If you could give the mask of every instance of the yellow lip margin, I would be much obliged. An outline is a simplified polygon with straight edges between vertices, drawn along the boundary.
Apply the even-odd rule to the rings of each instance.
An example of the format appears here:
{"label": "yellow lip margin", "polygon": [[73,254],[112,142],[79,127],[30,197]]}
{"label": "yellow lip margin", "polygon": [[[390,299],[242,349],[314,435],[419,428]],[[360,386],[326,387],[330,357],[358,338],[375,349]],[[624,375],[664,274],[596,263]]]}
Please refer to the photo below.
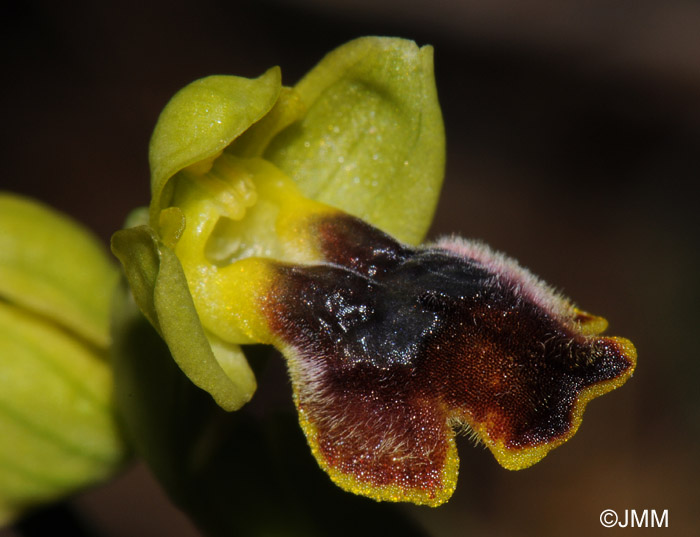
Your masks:
{"label": "yellow lip margin", "polygon": [[[458,476],[459,460],[454,433],[448,429],[447,438],[447,451],[441,473],[442,487],[435,490],[429,490],[413,488],[406,488],[397,483],[384,486],[377,486],[352,474],[345,473],[330,464],[323,455],[318,442],[318,431],[305,410],[300,404],[295,381],[293,382],[294,398],[300,425],[305,435],[308,444],[318,464],[329,476],[334,483],[344,490],[379,501],[400,502],[407,502],[434,507],[440,506],[449,500],[455,490]],[[284,353],[287,358],[294,381],[292,352],[287,348]]]}
{"label": "yellow lip margin", "polygon": [[592,400],[621,386],[633,375],[637,361],[637,351],[629,339],[617,337],[608,337],[603,338],[614,343],[625,358],[631,362],[631,366],[621,375],[612,379],[599,382],[582,389],[574,403],[571,414],[571,424],[566,433],[549,442],[531,447],[516,449],[507,447],[503,441],[491,439],[485,426],[475,423],[469,425],[490,450],[501,466],[510,470],[519,470],[532,466],[546,456],[550,451],[566,442],[574,436],[581,424],[584,411],[587,404]]}

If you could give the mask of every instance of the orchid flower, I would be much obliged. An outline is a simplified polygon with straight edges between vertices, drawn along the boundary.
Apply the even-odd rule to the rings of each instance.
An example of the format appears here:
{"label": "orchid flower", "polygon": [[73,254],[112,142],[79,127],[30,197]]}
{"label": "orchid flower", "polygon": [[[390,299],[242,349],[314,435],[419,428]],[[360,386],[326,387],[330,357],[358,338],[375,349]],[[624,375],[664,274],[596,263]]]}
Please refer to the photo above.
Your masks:
{"label": "orchid flower", "polygon": [[623,384],[635,370],[636,352],[629,340],[601,335],[608,323],[583,311],[511,259],[476,241],[450,237],[421,245],[435,209],[444,170],[444,132],[433,75],[432,50],[404,40],[372,37],[355,40],[330,53],[294,87],[282,87],[280,69],[272,68],[256,79],[217,75],[194,82],[173,96],[158,120],[150,146],[152,200],[149,208],[132,216],[130,226],[114,235],[111,247],[123,265],[136,304],[165,341],[180,370],[227,411],[236,411],[253,397],[257,382],[241,345],[272,344],[286,359],[301,427],[320,467],[343,489],[378,500],[403,501],[436,506],[448,500],[457,484],[458,462],[454,430],[466,431],[489,448],[501,465],[512,470],[528,467],[574,436],[588,401]]}

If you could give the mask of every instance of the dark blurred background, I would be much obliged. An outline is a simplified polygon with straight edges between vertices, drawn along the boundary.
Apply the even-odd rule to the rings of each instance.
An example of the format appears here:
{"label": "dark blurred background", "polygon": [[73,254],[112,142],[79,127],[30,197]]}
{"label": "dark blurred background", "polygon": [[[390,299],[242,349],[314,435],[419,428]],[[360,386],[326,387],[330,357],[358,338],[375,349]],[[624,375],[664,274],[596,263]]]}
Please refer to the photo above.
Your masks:
{"label": "dark blurred background", "polygon": [[[401,36],[434,46],[437,82],[447,131],[448,153],[445,187],[431,235],[454,233],[479,238],[510,254],[577,301],[582,308],[608,318],[611,334],[629,337],[639,349],[639,367],[633,379],[621,389],[591,403],[575,439],[531,469],[513,473],[500,468],[488,452],[461,440],[461,472],[456,494],[446,506],[437,509],[404,507],[416,524],[435,536],[586,535],[631,533],[631,529],[605,530],[598,521],[602,509],[669,510],[669,527],[653,534],[699,535],[700,355],[700,230],[697,183],[700,178],[700,4],[691,0],[562,1],[332,0],[199,1],[195,2],[9,2],[2,9],[2,128],[0,188],[34,196],[70,214],[95,230],[106,243],[131,208],[148,203],[147,143],[159,112],[176,90],[197,78],[211,74],[259,75],[269,66],[281,64],[285,83],[291,85],[329,50],[357,36],[372,34]],[[75,497],[70,505],[99,536],[114,537],[162,535],[189,537],[199,534],[183,515],[172,507],[143,465],[135,464],[114,482]],[[0,531],[3,537],[17,535],[9,529]]]}

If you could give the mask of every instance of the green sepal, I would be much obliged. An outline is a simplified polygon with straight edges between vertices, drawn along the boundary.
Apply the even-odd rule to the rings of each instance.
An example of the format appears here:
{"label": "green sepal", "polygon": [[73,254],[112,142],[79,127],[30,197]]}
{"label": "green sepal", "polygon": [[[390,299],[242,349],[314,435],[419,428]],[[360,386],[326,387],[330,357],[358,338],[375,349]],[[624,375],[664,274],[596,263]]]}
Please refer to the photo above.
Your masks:
{"label": "green sepal", "polygon": [[171,177],[184,168],[215,156],[268,112],[276,102],[281,88],[281,75],[279,67],[273,67],[255,80],[234,76],[210,76],[193,82],[178,92],[168,103],[160,115],[151,139],[149,153],[152,198],[150,214],[152,226],[157,225],[159,211],[169,205],[169,195],[166,186]]}
{"label": "green sepal", "polygon": [[229,411],[238,409],[250,399],[256,388],[254,375],[247,363],[240,346],[224,342],[207,333],[203,327],[196,311],[181,264],[173,251],[161,241],[149,226],[138,226],[116,232],[112,239],[112,250],[122,264],[134,298],[140,309],[165,340],[175,361],[192,382],[209,393],[221,407]]}
{"label": "green sepal", "polygon": [[303,119],[283,131],[271,143],[263,155],[295,180],[307,197],[338,207],[367,221],[405,242],[416,244],[422,240],[432,220],[444,174],[445,152],[444,129],[434,80],[432,47],[419,47],[412,41],[391,38],[368,37],[355,40],[331,52],[294,87],[308,111]]}
{"label": "green sepal", "polygon": [[103,347],[109,343],[109,305],[110,297],[118,278],[118,272],[101,244],[89,231],[68,217],[39,202],[10,193],[0,193],[0,297],[49,318],[98,346]]}

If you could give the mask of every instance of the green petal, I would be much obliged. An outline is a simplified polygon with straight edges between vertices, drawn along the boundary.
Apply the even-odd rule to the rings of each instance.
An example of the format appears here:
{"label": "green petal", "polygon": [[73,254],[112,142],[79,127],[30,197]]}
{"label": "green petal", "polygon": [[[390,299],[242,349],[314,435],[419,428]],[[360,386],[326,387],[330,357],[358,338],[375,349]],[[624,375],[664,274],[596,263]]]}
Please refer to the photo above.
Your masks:
{"label": "green petal", "polygon": [[135,300],[141,310],[162,335],[169,347],[175,361],[182,370],[196,385],[210,393],[219,405],[226,410],[236,410],[249,401],[256,388],[254,376],[239,346],[223,342],[206,333],[198,317],[180,262],[172,250],[158,240],[152,229],[145,225],[116,232],[112,240],[112,249],[122,263]]}
{"label": "green petal", "polygon": [[112,403],[112,375],[106,360],[92,348],[80,342],[50,321],[0,301],[0,439],[0,524],[30,506],[55,499],[109,476],[118,469],[124,457],[125,449],[114,419]]}
{"label": "green petal", "polygon": [[160,262],[160,258],[155,235],[148,226],[143,225],[116,232],[112,238],[112,250],[114,254],[121,262],[135,301],[140,309],[156,329],[161,332],[153,300],[153,291],[158,274]]}
{"label": "green petal", "polygon": [[408,243],[418,243],[425,235],[432,219],[444,174],[445,146],[443,124],[434,81],[431,46],[420,48],[411,41],[389,38],[369,37],[355,40],[331,52],[295,87],[308,111],[303,120],[289,127],[273,140],[265,153],[266,157],[297,181],[306,196],[336,206],[369,222]]}
{"label": "green petal", "polygon": [[160,116],[151,139],[149,154],[151,173],[152,200],[151,205],[151,223],[155,225],[159,211],[169,205],[169,194],[164,190],[169,179],[183,168],[213,157],[267,113],[275,104],[281,88],[281,75],[278,67],[270,69],[259,78],[253,79],[231,76],[211,76],[195,81],[178,92],[165,107]]}
{"label": "green petal", "polygon": [[101,347],[107,346],[109,339],[109,308],[110,298],[119,274],[99,241],[84,228],[66,216],[38,202],[8,193],[0,193],[0,297],[48,317]]}

